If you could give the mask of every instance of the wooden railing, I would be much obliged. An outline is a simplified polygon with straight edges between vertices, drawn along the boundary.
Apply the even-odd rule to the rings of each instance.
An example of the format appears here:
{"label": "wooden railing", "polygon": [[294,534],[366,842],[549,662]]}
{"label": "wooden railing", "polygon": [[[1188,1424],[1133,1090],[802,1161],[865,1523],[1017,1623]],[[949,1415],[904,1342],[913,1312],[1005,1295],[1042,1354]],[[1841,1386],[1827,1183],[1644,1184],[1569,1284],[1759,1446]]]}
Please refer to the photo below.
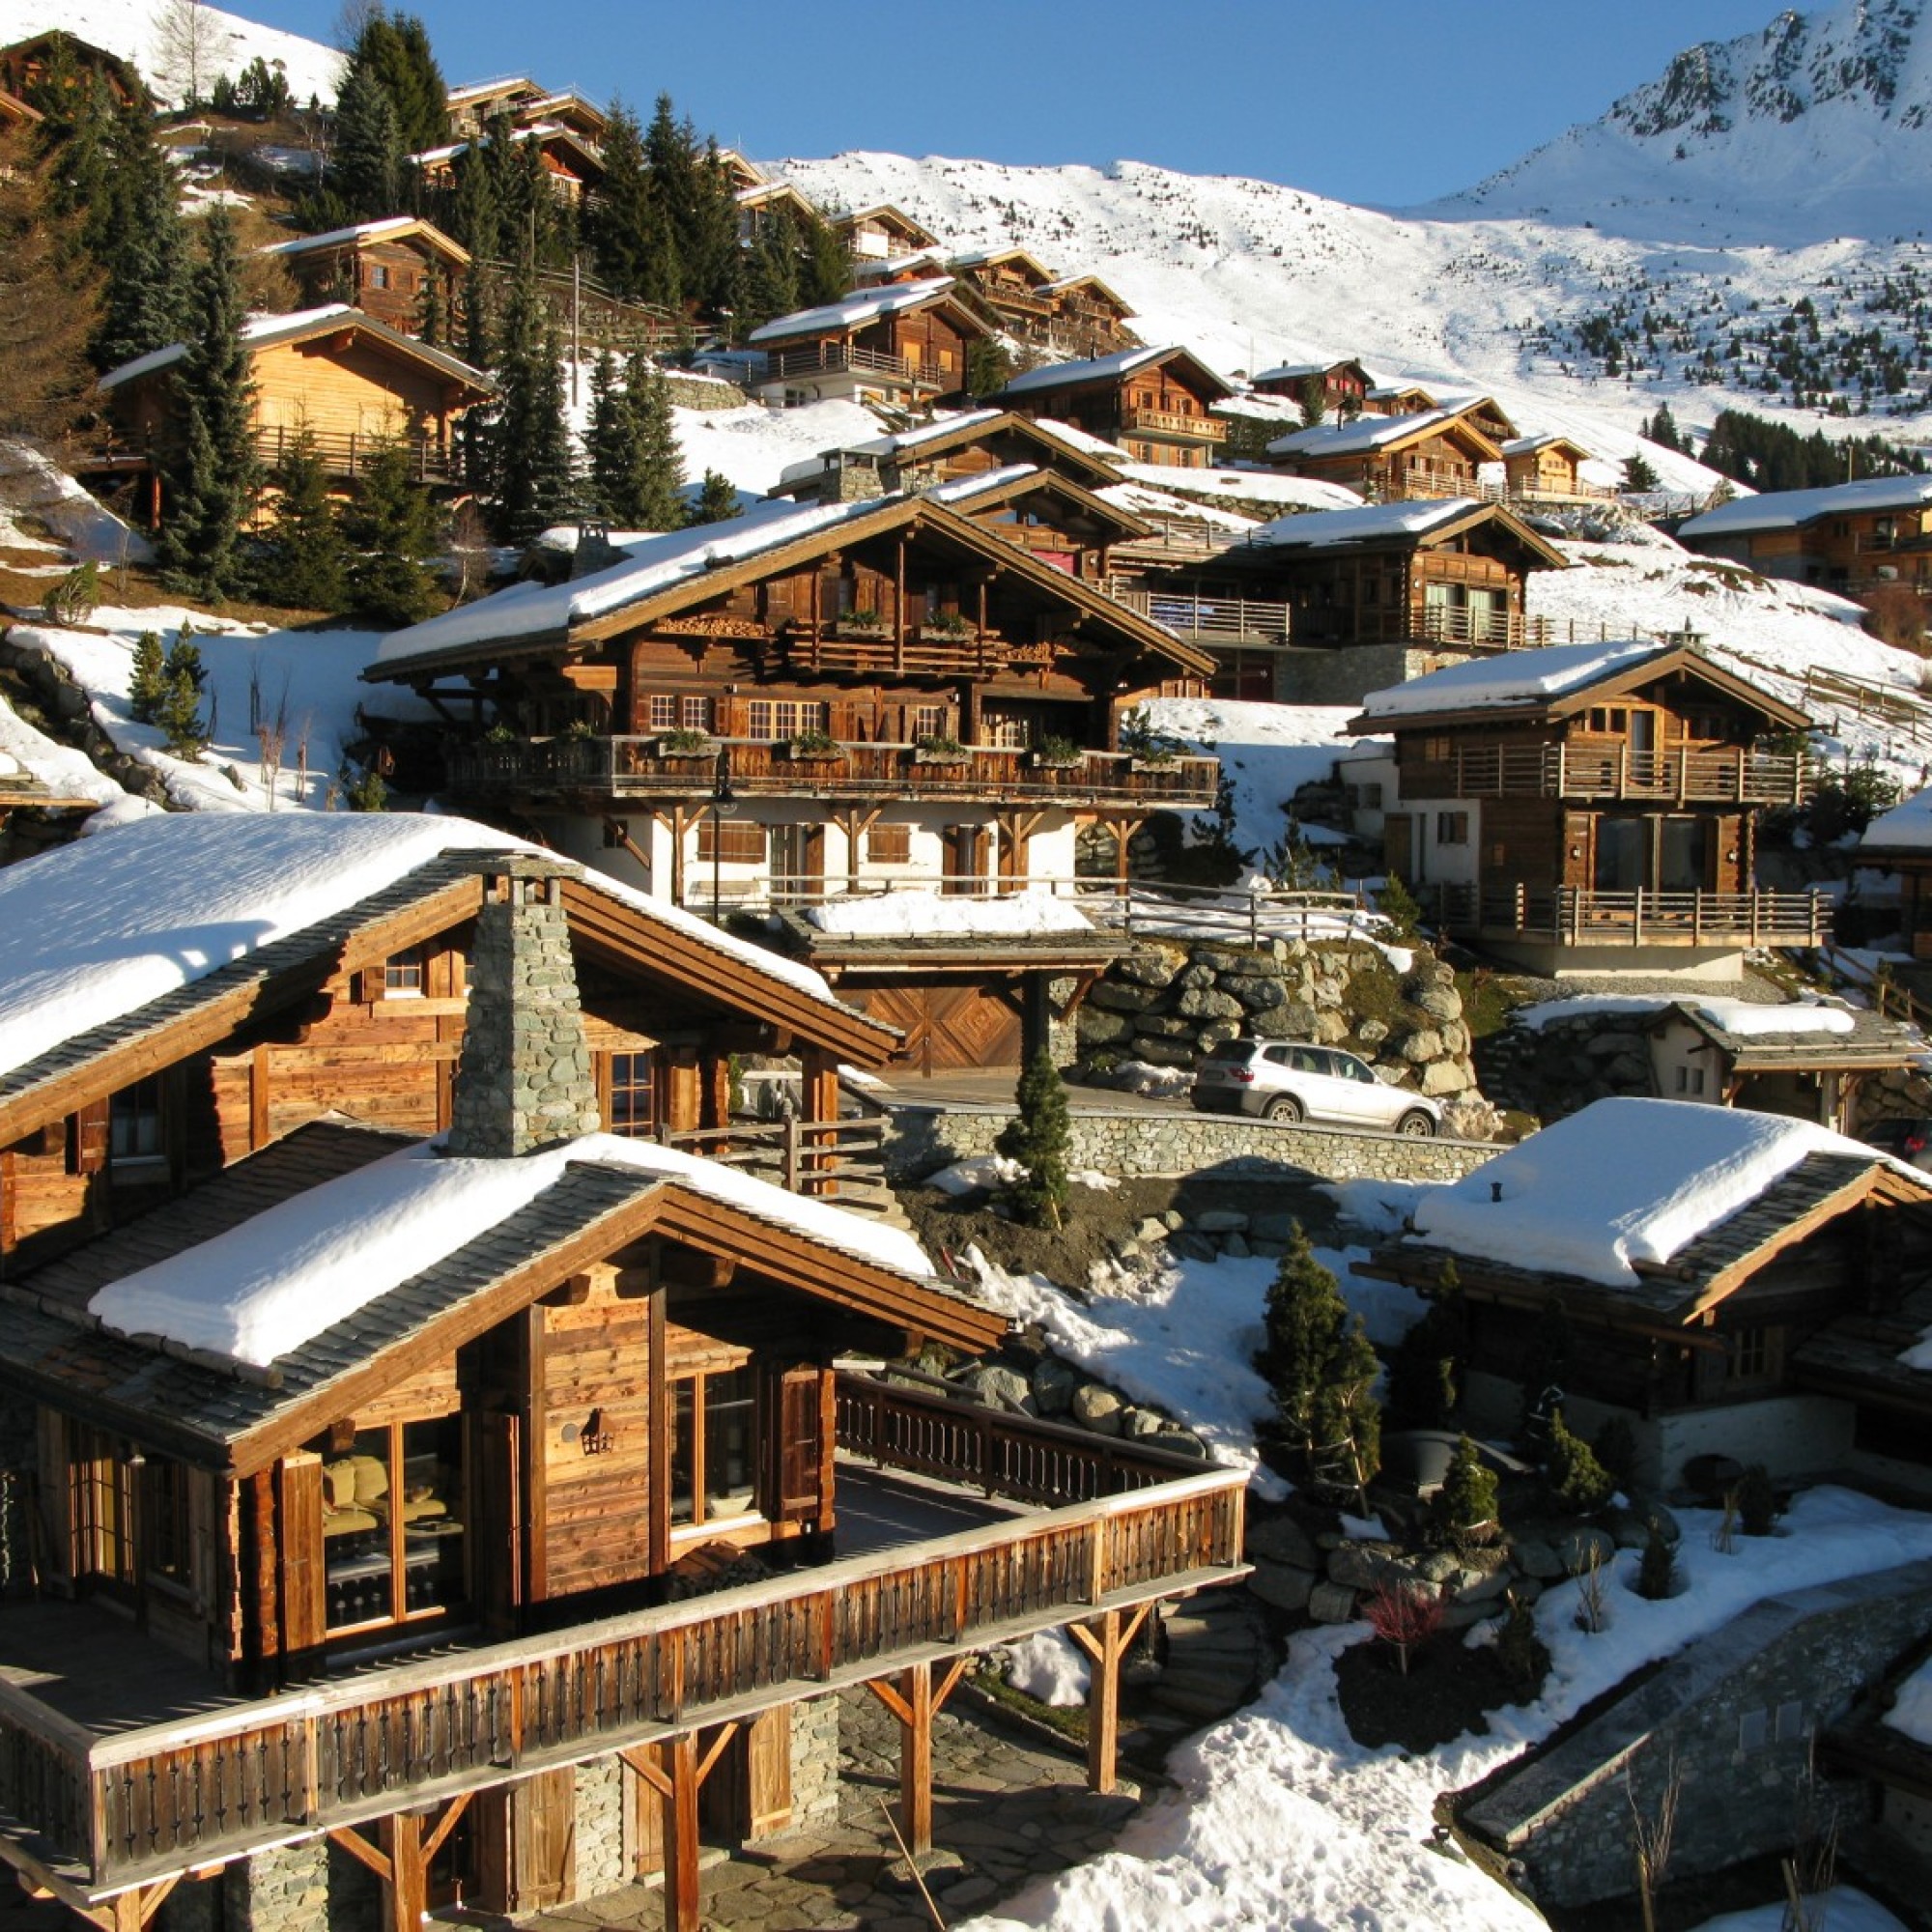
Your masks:
{"label": "wooden railing", "polygon": [[[400,443],[408,456],[408,474],[415,481],[445,482],[456,479],[459,464],[451,447],[421,435],[388,436],[309,429],[308,435],[312,450],[329,475],[354,478],[363,472],[378,450]],[[132,438],[111,431],[81,445],[74,454],[75,467],[84,470],[120,469],[155,464],[161,452],[153,438]],[[252,434],[257,461],[265,471],[273,468],[291,454],[301,431],[293,425],[258,425]]]}
{"label": "wooden railing", "polygon": [[1729,750],[1641,752],[1624,746],[1593,751],[1565,745],[1463,748],[1456,754],[1453,795],[1462,799],[1516,795],[1779,805],[1797,804],[1804,797],[1806,762],[1797,755],[1757,753],[1741,747]]}
{"label": "wooden railing", "polygon": [[[1241,1575],[1244,1475],[1095,1441],[1083,1458],[1057,1429],[998,1417],[977,1432],[966,1422],[957,1439],[997,1492],[1089,1493],[1091,1499],[538,1637],[426,1657],[185,1719],[96,1737],[12,1687],[0,1687],[0,1828],[29,1837],[63,1875],[96,1892],[212,1863],[298,1833],[346,1826],[886,1674],[897,1667]],[[844,1386],[840,1405],[875,1458],[907,1469],[924,1466],[945,1427],[921,1398],[890,1392],[878,1402]],[[1037,1454],[1019,1455],[1009,1442],[1032,1429],[1043,1438]]]}
{"label": "wooden railing", "polygon": [[1900,687],[1881,684],[1835,668],[1814,666],[1806,667],[1804,689],[1805,707],[1822,724],[1831,713],[1841,735],[1847,721],[1858,726],[1880,726],[1889,735],[1905,734],[1920,745],[1932,741],[1932,698]]}
{"label": "wooden railing", "polygon": [[1229,426],[1222,419],[1208,415],[1197,415],[1141,406],[1129,406],[1122,411],[1122,432],[1184,437],[1195,440],[1218,442],[1226,440]]}
{"label": "wooden railing", "polygon": [[1112,592],[1118,602],[1184,637],[1282,642],[1291,638],[1293,622],[1292,607],[1285,603],[1230,596],[1218,597],[1122,588]]}
{"label": "wooden railing", "polygon": [[839,1197],[840,1205],[851,1205],[846,1196],[855,1189],[868,1190],[884,1184],[883,1147],[888,1122],[884,1116],[847,1117],[832,1122],[808,1122],[795,1118],[774,1122],[734,1122],[729,1127],[676,1131],[666,1129],[658,1136],[665,1144],[747,1172],[796,1194],[816,1198]]}
{"label": "wooden railing", "polygon": [[1562,944],[1695,946],[1817,946],[1832,932],[1833,905],[1827,895],[1806,892],[1609,891],[1571,888],[1537,890],[1521,885],[1489,888],[1438,884],[1426,896],[1441,928],[1497,938],[1532,939]]}
{"label": "wooden railing", "polygon": [[776,381],[807,376],[854,372],[881,374],[918,383],[938,389],[955,385],[955,375],[902,356],[838,342],[821,342],[765,352],[765,381]]}
{"label": "wooden railing", "polygon": [[668,753],[657,736],[560,738],[453,747],[446,755],[447,783],[454,793],[583,791],[610,797],[709,797],[722,750],[733,791],[741,796],[927,797],[1065,801],[1070,805],[1155,802],[1174,810],[1212,808],[1221,767],[1212,757],[1137,758],[1127,753],[1088,751],[1066,763],[1046,763],[1024,749],[969,747],[954,757],[937,757],[909,745],[842,742],[829,754],[797,754],[783,741],[714,740],[700,756]]}

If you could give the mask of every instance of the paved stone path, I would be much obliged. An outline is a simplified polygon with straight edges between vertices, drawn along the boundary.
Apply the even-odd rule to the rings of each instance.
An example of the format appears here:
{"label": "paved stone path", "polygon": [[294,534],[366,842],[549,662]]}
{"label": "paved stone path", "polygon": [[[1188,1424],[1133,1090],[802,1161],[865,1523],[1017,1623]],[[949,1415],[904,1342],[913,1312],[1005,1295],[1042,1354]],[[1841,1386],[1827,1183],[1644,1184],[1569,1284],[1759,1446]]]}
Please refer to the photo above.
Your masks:
{"label": "paved stone path", "polygon": [[[934,1839],[942,1863],[926,1879],[949,1925],[987,1909],[1037,1876],[1053,1874],[1107,1849],[1139,1801],[1124,1778],[1121,1795],[1103,1798],[1086,1790],[1082,1763],[1030,1744],[987,1719],[961,1697],[939,1716],[934,1726]],[[840,1697],[841,1773],[838,1818],[735,1853],[702,1873],[704,1922],[722,1932],[792,1932],[792,1928],[869,1928],[871,1932],[931,1932],[932,1923],[915,1888],[890,1874],[899,1855],[879,1801],[895,1802],[898,1782],[897,1726],[870,1693],[859,1688]],[[664,1922],[659,1889],[641,1886],[545,1913],[527,1922],[562,1932],[658,1932]]]}

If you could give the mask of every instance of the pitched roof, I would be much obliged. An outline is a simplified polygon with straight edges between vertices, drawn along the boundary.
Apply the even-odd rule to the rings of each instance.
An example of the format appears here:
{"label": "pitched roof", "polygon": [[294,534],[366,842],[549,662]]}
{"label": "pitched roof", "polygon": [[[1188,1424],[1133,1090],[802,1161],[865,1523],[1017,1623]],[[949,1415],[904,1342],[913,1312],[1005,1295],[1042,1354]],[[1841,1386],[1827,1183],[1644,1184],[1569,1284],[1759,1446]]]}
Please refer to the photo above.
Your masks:
{"label": "pitched roof", "polygon": [[[500,831],[440,815],[156,814],[0,870],[0,1144],[8,1144],[133,1076],[225,1039],[251,1017],[298,1004],[339,972],[357,970],[462,922],[479,905],[485,856],[528,849]],[[884,1060],[896,1036],[840,1004],[818,975],[594,872],[568,867],[563,891],[575,939],[620,962],[628,958],[723,1011],[748,1010],[852,1059]]]}
{"label": "pitched roof", "polygon": [[[441,1161],[423,1143],[342,1122],[314,1122],[143,1217],[0,1290],[0,1378],[123,1428],[148,1443],[214,1466],[258,1467],[396,1378],[396,1350],[446,1352],[547,1293],[571,1274],[653,1232],[735,1262],[844,1310],[980,1350],[998,1340],[1006,1321],[932,1279],[908,1236],[690,1154],[600,1134],[517,1161]],[[405,1203],[431,1187],[473,1196],[478,1179],[505,1192],[483,1227],[442,1210],[427,1230],[402,1219],[358,1255],[355,1221],[385,1200]],[[279,1336],[272,1359],[261,1363],[174,1337],[169,1328],[221,1336],[272,1303],[322,1298]],[[158,1325],[131,1335],[123,1322]]]}
{"label": "pitched roof", "polygon": [[983,408],[960,415],[944,416],[917,427],[847,445],[848,452],[891,461],[916,454],[922,458],[933,457],[949,449],[991,440],[996,437],[1010,438],[1039,449],[1046,466],[1066,465],[1084,480],[1097,486],[1117,481],[1116,468],[1077,446],[1049,423],[999,408]]}
{"label": "pitched roof", "polygon": [[1051,392],[1059,389],[1112,384],[1124,375],[1147,366],[1179,361],[1204,387],[1222,397],[1235,394],[1233,385],[1187,349],[1172,346],[1120,350],[1102,357],[1044,364],[1018,375],[987,400],[997,401],[1009,397]]}
{"label": "pitched roof", "polygon": [[1095,290],[1126,316],[1134,313],[1131,303],[1097,274],[1089,271],[1065,276],[1043,282],[1035,293],[1042,295],[1065,295],[1077,289],[1088,288]]}
{"label": "pitched roof", "polygon": [[880,202],[854,209],[841,209],[828,213],[825,219],[836,230],[844,230],[868,220],[899,226],[919,247],[940,247],[940,238],[895,204]]}
{"label": "pitched roof", "polygon": [[1265,569],[1270,554],[1343,548],[1416,547],[1452,538],[1477,528],[1492,528],[1534,559],[1529,567],[1565,568],[1569,560],[1505,506],[1465,498],[1406,500],[1289,514],[1257,528],[1238,554],[1225,560]]}
{"label": "pitched roof", "polygon": [[1700,538],[1761,530],[1797,528],[1826,517],[1932,508],[1932,475],[1904,475],[1889,477],[1873,477],[1818,489],[1765,493],[1732,499],[1688,521],[1679,529],[1679,539],[1693,543]]}
{"label": "pitched roof", "polygon": [[1486,460],[1500,460],[1500,448],[1458,412],[1439,408],[1401,416],[1360,415],[1350,421],[1317,423],[1267,443],[1267,454],[1320,458],[1388,451],[1441,435],[1466,437]]}
{"label": "pitched roof", "polygon": [[[242,327],[242,347],[251,355],[275,347],[332,337],[346,331],[364,337],[396,358],[425,364],[482,397],[495,393],[493,379],[453,356],[393,329],[353,306],[336,303],[285,315],[250,317]],[[186,354],[186,342],[177,342],[134,359],[99,378],[99,386],[108,391],[176,364]]]}
{"label": "pitched roof", "polygon": [[1037,281],[1044,281],[1050,272],[1046,265],[1024,248],[1014,245],[982,248],[952,255],[948,259],[948,269],[952,270],[997,267],[1009,263],[1021,263],[1030,270]]}
{"label": "pitched roof", "polygon": [[973,332],[985,333],[985,326],[961,305],[953,294],[956,285],[951,276],[938,276],[913,282],[885,284],[859,290],[833,302],[777,318],[753,330],[745,340],[753,345],[858,329],[885,318],[950,300],[961,316],[970,318]]}
{"label": "pitched roof", "polygon": [[1327,375],[1338,369],[1351,369],[1367,380],[1368,372],[1355,357],[1336,357],[1282,365],[1260,372],[1250,380],[1256,384],[1271,381],[1289,381]]}
{"label": "pitched roof", "polygon": [[402,215],[359,223],[315,235],[266,244],[255,251],[260,254],[290,257],[357,242],[398,242],[419,238],[432,251],[458,266],[467,268],[472,259],[467,250],[428,220],[415,216]]}
{"label": "pitched roof", "polygon": [[1193,675],[1207,675],[1212,660],[1118,604],[1105,593],[1036,559],[948,505],[948,494],[956,484],[932,492],[810,506],[775,498],[724,525],[700,526],[639,542],[619,564],[559,585],[520,585],[390,635],[363,677],[372,681],[406,681],[452,665],[492,663],[509,654],[554,650],[565,644],[598,639],[712,600],[737,583],[808,562],[819,554],[912,525],[923,526],[980,555],[996,559],[1010,578],[1028,582],[1146,652],[1169,659]]}

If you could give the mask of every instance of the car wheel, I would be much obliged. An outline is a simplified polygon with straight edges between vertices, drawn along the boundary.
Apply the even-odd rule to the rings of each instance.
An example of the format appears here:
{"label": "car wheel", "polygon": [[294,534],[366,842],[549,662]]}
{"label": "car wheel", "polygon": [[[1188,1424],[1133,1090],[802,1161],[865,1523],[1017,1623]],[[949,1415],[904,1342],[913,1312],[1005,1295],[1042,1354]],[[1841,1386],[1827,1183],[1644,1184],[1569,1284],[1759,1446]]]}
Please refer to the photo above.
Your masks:
{"label": "car wheel", "polygon": [[1411,1110],[1401,1117],[1396,1127],[1397,1133],[1405,1137],[1419,1138],[1433,1137],[1436,1128],[1431,1116],[1419,1110]]}
{"label": "car wheel", "polygon": [[1264,1118],[1270,1121],[1293,1122],[1304,1120],[1304,1109],[1301,1103],[1292,1095],[1282,1094],[1270,1099],[1264,1110]]}

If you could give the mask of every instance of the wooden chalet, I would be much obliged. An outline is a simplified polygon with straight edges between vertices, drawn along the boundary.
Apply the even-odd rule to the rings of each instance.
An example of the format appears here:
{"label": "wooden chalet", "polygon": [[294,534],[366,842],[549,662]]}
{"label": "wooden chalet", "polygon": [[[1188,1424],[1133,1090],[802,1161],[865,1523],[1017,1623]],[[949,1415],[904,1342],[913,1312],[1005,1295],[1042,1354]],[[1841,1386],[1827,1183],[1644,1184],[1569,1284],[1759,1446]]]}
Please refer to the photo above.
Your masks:
{"label": "wooden chalet", "polygon": [[891,204],[878,204],[857,210],[842,210],[823,215],[828,227],[845,242],[847,252],[856,262],[891,259],[942,248],[941,239],[903,211]]}
{"label": "wooden chalet", "polygon": [[967,345],[990,334],[989,327],[960,297],[951,277],[863,287],[834,302],[778,318],[750,332],[747,345],[763,356],[763,365],[747,380],[762,400],[789,405],[833,399],[911,407],[965,391]]}
{"label": "wooden chalet", "polygon": [[1562,554],[1503,506],[1451,499],[1437,504],[1390,503],[1282,516],[1200,558],[1143,573],[1140,584],[1122,597],[1214,655],[1226,689],[1266,682],[1275,697],[1313,702],[1354,702],[1384,684],[1422,675],[1465,658],[1537,643],[1543,631],[1524,610],[1526,581],[1534,570],[1566,567]]}
{"label": "wooden chalet", "polygon": [[3,86],[0,86],[0,128],[30,128],[40,125],[43,118],[40,111]]}
{"label": "wooden chalet", "polygon": [[399,216],[264,245],[258,252],[284,262],[307,300],[317,305],[344,303],[401,334],[418,335],[433,293],[445,325],[460,312],[462,283],[471,263],[469,252],[425,218]]}
{"label": "wooden chalet", "polygon": [[549,125],[563,128],[591,148],[600,148],[609,129],[609,116],[599,105],[575,89],[550,90],[526,75],[450,89],[447,100],[451,131],[467,139],[487,133],[492,121],[504,116],[514,129]]}
{"label": "wooden chalet", "polygon": [[803,224],[818,219],[817,211],[811,202],[789,182],[761,180],[736,188],[734,198],[738,213],[738,230],[740,242],[748,246],[755,242],[769,226],[786,213]]}
{"label": "wooden chalet", "polygon": [[[559,199],[574,206],[602,186],[606,171],[599,145],[564,122],[542,119],[512,128],[507,138],[514,144],[534,144],[547,185]],[[429,189],[455,190],[458,160],[473,146],[487,146],[493,136],[485,131],[463,141],[444,144],[405,156]]]}
{"label": "wooden chalet", "polygon": [[[354,308],[333,304],[300,313],[253,319],[242,328],[249,363],[258,457],[265,467],[276,463],[304,429],[332,478],[353,479],[379,444],[401,440],[418,479],[438,484],[456,482],[454,430],[466,411],[494,394],[491,379],[442,351],[434,349]],[[177,432],[177,400],[172,373],[185,347],[178,343],[122,366],[99,379],[113,427],[109,440],[85,460],[92,471],[144,474],[151,482],[150,508],[156,522],[164,512],[154,457]]]}
{"label": "wooden chalet", "polygon": [[1458,417],[1471,424],[1498,447],[1522,434],[1495,398],[1481,394],[1457,396],[1453,394],[1439,402],[1439,406]]}
{"label": "wooden chalet", "polygon": [[916,1856],[931,1849],[931,1722],[973,1653],[994,1640],[1069,1625],[1094,1660],[1090,1781],[1113,1787],[1121,1654],[1160,1599],[1240,1575],[1243,1473],[839,1373],[839,1357],[996,1346],[1007,1322],[934,1275],[909,1236],[646,1141],[602,1133],[573,971],[572,870],[533,854],[495,853],[470,868],[471,1009],[441,1143],[330,1118],[300,1126],[145,1217],[11,1280],[0,1303],[0,1378],[28,1421],[36,1595],[0,1605],[0,1854],[33,1889],[111,1932],[139,1932],[176,1889],[214,1875],[248,1907],[296,1879],[329,1924],[362,1918],[410,1932],[434,1902],[521,1913],[662,1872],[667,1926],[694,1932],[700,1922],[699,1831],[755,1839],[791,1824],[806,1701],[867,1683],[901,1721],[900,1828]]}
{"label": "wooden chalet", "polygon": [[[757,505],[724,536],[705,528],[643,540],[624,562],[550,590],[521,590],[394,635],[365,677],[410,685],[474,724],[467,738],[452,733],[442,786],[474,809],[543,825],[552,841],[660,896],[713,914],[907,886],[976,896],[1073,878],[1079,828],[1102,827],[1120,854],[1149,812],[1211,807],[1219,770],[1213,758],[1141,759],[1119,745],[1125,714],[1154,695],[1199,695],[1210,661],[1080,576],[1076,542],[1104,545],[1111,509],[1072,485],[997,470],[927,493],[821,506]],[[1001,1065],[1023,1045],[1012,995],[1015,975],[1048,971],[1036,953],[1020,968],[993,967],[975,994]],[[515,727],[513,744],[484,732],[493,718]]]}
{"label": "wooden chalet", "polygon": [[1481,471],[1485,465],[1502,463],[1502,449],[1473,420],[1445,408],[1405,416],[1364,414],[1350,421],[1325,422],[1295,431],[1266,445],[1271,462],[1295,473],[1342,484],[1376,501],[1474,497],[1484,495]]}
{"label": "wooden chalet", "polygon": [[1819,944],[1830,930],[1830,905],[1820,894],[1760,891],[1753,883],[1755,826],[1761,809],[1801,803],[1808,786],[1804,753],[1771,746],[1809,727],[1808,718],[1685,645],[1634,642],[1606,645],[1566,644],[1462,664],[1369,696],[1350,731],[1395,734],[1399,798],[1385,817],[1386,864],[1432,906],[1444,930],[1544,972],[1738,975],[1748,947]]}
{"label": "wooden chalet", "polygon": [[945,271],[952,276],[964,292],[980,305],[998,329],[1022,340],[1043,341],[1055,302],[1039,290],[1052,277],[1048,267],[1023,248],[1009,246],[978,250],[949,257]]}
{"label": "wooden chalet", "polygon": [[1259,373],[1249,380],[1251,389],[1300,405],[1310,392],[1310,384],[1316,384],[1326,411],[1338,415],[1361,413],[1374,382],[1366,368],[1352,357],[1332,361],[1318,361],[1282,364]]}
{"label": "wooden chalet", "polygon": [[1211,413],[1213,406],[1234,394],[1233,386],[1184,348],[1130,349],[1094,359],[1043,365],[1018,376],[987,401],[1027,414],[1065,421],[1074,428],[1121,445],[1134,461],[1158,465],[1206,468],[1227,436],[1227,424]]}
{"label": "wooden chalet", "polygon": [[38,94],[52,90],[103,86],[116,106],[146,105],[149,94],[131,62],[59,28],[31,35],[0,48],[0,87],[26,105]]}
{"label": "wooden chalet", "polygon": [[1442,405],[1435,393],[1419,384],[1399,383],[1372,387],[1365,394],[1365,409],[1367,412],[1386,416],[1398,416],[1420,413],[1435,410]]}
{"label": "wooden chalet", "polygon": [[1691,550],[1743,563],[1758,573],[1854,595],[1900,584],[1932,598],[1932,476],[1870,477],[1822,489],[1766,493],[1726,502],[1689,520],[1678,528],[1679,539]]}
{"label": "wooden chalet", "polygon": [[1615,498],[1614,486],[1585,480],[1580,473],[1581,465],[1592,460],[1590,450],[1561,435],[1548,434],[1516,438],[1500,443],[1507,496],[1516,501],[1562,503]]}
{"label": "wooden chalet", "polygon": [[1898,931],[1914,962],[1932,961],[1932,790],[1920,790],[1872,820],[1861,836],[1856,861],[1861,870],[1895,880],[1899,910]]}
{"label": "wooden chalet", "polygon": [[[1603,1099],[1500,1154],[1463,1181],[1426,1193],[1411,1214],[1415,1232],[1381,1247],[1357,1270],[1435,1294],[1452,1264],[1466,1306],[1469,1341],[1464,1401],[1473,1424],[1513,1428],[1522,1412],[1523,1381],[1547,1310],[1560,1308],[1575,1332],[1569,1366],[1553,1391],[1526,1391],[1533,1408],[1562,1407],[1568,1425],[1587,1439],[1611,1416],[1629,1422],[1638,1443],[1637,1479],[1652,1490],[1678,1485],[1688,1461],[1709,1452],[1766,1464],[1777,1476],[1816,1474],[1850,1463],[1859,1432],[1858,1406],[1800,1365],[1819,1340],[1923,1290],[1932,1254],[1932,1179],[1807,1122],[1651,1099]],[[1746,1164],[1755,1179],[1741,1198],[1702,1218],[1694,1199],[1664,1207],[1686,1179],[1727,1162]],[[1537,1205],[1579,1172],[1602,1177],[1598,1198],[1567,1218],[1564,1267],[1546,1265],[1548,1210]],[[1648,1227],[1661,1213],[1675,1244],[1661,1255]],[[1929,1461],[1921,1423],[1914,1462]]]}
{"label": "wooden chalet", "polygon": [[724,172],[734,192],[762,185],[770,179],[760,167],[735,148],[720,148],[715,151],[715,160]]}
{"label": "wooden chalet", "polygon": [[1130,325],[1136,313],[1131,303],[1094,273],[1081,273],[1046,281],[1037,292],[1051,301],[1052,309],[1045,322],[1044,344],[1053,354],[1078,359],[1093,359],[1144,346]]}

